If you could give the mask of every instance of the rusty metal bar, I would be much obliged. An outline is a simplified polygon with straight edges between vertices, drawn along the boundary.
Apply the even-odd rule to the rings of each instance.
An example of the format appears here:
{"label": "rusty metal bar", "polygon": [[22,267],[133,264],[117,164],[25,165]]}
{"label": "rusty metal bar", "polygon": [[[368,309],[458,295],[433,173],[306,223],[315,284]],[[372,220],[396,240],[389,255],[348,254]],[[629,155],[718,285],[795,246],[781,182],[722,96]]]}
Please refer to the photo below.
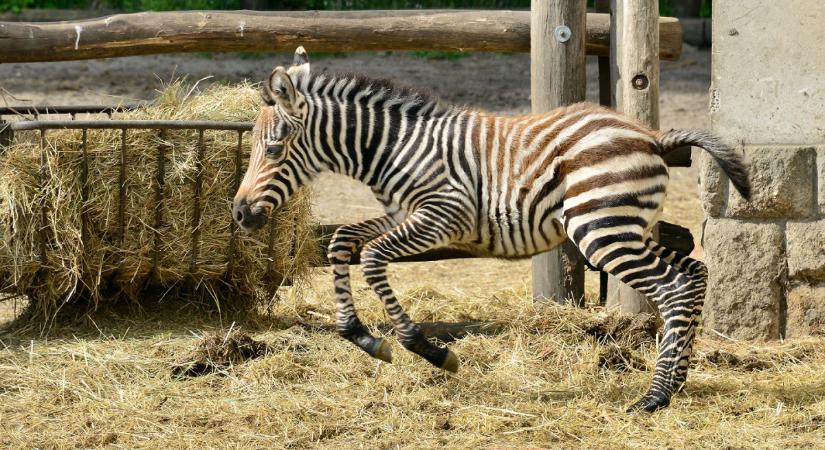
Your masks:
{"label": "rusty metal bar", "polygon": [[154,273],[159,265],[159,258],[161,241],[160,230],[163,218],[163,204],[165,181],[165,151],[167,145],[165,141],[166,135],[166,130],[161,130],[159,134],[159,143],[157,151],[157,171],[155,183],[155,213],[153,229],[154,239],[154,247],[152,261],[152,269]]}
{"label": "rusty metal bar", "polygon": [[63,106],[39,105],[12,106],[8,107],[0,107],[0,116],[13,116],[31,114],[45,115],[50,114],[100,114],[132,110],[137,109],[146,105],[141,103],[134,104],[112,105],[67,105]]}
{"label": "rusty metal bar", "polygon": [[194,199],[192,225],[192,243],[190,269],[190,273],[194,273],[197,267],[198,249],[200,235],[201,213],[201,201],[202,179],[203,168],[202,163],[204,152],[204,129],[198,129],[198,144],[195,163],[196,167],[196,172],[194,188]]}
{"label": "rusty metal bar", "polygon": [[85,250],[89,234],[88,227],[87,203],[89,199],[88,166],[88,159],[87,130],[83,128],[82,133],[81,147],[82,151],[81,160],[81,172],[80,176],[81,188],[81,208],[80,212],[81,218],[81,244]]}
{"label": "rusty metal bar", "polygon": [[125,155],[126,151],[126,129],[121,129],[121,143],[119,155],[119,185],[118,220],[118,241],[120,246],[122,247],[125,237],[125,210],[126,194],[125,190],[126,178]]}
{"label": "rusty metal bar", "polygon": [[269,233],[267,251],[267,267],[266,271],[270,289],[268,293],[269,298],[272,299],[277,291],[277,287],[273,287],[273,285],[281,285],[284,281],[282,273],[276,278],[273,265],[274,257],[274,245],[276,229],[274,220],[270,218],[269,223]]}
{"label": "rusty metal bar", "polygon": [[[242,171],[242,141],[244,131],[238,131],[238,140],[235,154],[234,171],[233,192],[237,193],[240,186],[241,175]],[[227,255],[227,274],[231,274],[234,268],[234,256],[236,241],[237,225],[230,212],[230,237]]]}
{"label": "rusty metal bar", "polygon": [[204,130],[227,130],[250,131],[254,125],[250,122],[193,121],[177,120],[75,120],[47,121],[19,121],[11,122],[11,128],[17,131],[55,129],[80,129],[84,128],[91,129],[172,129],[185,130],[189,129]]}
{"label": "rusty metal bar", "polygon": [[3,152],[10,146],[14,139],[14,131],[11,127],[11,123],[1,120],[0,121],[0,152]]}
{"label": "rusty metal bar", "polygon": [[38,232],[39,246],[39,262],[43,265],[47,263],[46,244],[47,216],[46,210],[47,206],[46,201],[46,188],[45,184],[46,172],[46,149],[45,130],[40,130],[40,155],[39,176],[40,192],[41,196],[40,201],[40,224]]}

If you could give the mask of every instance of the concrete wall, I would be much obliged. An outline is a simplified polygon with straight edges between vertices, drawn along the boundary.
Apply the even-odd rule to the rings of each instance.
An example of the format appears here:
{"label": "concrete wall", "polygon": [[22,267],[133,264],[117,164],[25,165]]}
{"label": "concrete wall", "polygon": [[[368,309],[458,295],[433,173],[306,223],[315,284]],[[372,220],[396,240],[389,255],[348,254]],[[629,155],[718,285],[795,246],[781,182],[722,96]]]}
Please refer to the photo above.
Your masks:
{"label": "concrete wall", "polygon": [[815,334],[825,336],[825,2],[818,0],[777,1],[773,0],[716,0],[714,4],[712,80],[710,112],[714,130],[745,153],[750,162],[754,195],[751,202],[745,202],[730,186],[724,175],[706,157],[702,164],[702,200],[707,219],[704,234],[704,246],[710,275],[705,312],[705,328],[736,338],[767,339]]}

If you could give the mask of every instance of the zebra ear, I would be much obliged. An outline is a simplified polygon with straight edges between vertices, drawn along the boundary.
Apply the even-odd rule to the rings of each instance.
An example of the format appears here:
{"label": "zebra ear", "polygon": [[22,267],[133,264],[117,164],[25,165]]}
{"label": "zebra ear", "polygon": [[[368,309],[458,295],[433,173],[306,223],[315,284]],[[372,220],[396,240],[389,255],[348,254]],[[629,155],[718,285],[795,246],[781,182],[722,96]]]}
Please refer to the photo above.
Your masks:
{"label": "zebra ear", "polygon": [[309,59],[307,53],[303,46],[300,46],[295,50],[293,62],[293,66],[299,66],[303,64],[309,64]]}
{"label": "zebra ear", "polygon": [[295,83],[299,85],[309,78],[310,72],[310,65],[307,53],[303,46],[299,46],[295,52],[292,66],[287,71],[294,81]]}
{"label": "zebra ear", "polygon": [[295,87],[290,77],[284,68],[279,66],[271,74],[265,86],[267,93],[271,99],[275,100],[280,106],[288,112],[292,112],[297,99],[297,95]]}

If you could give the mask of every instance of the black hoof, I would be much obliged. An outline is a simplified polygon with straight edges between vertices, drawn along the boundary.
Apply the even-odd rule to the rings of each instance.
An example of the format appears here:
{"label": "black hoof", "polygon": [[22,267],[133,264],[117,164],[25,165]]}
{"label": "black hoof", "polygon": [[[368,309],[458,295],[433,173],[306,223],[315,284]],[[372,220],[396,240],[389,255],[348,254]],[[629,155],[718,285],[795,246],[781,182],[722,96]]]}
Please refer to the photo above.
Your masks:
{"label": "black hoof", "polygon": [[439,347],[430,342],[422,333],[418,332],[414,337],[402,342],[405,348],[422,357],[433,365],[441,369],[454,373],[458,372],[459,361],[455,354],[445,347]]}
{"label": "black hoof", "polygon": [[339,331],[340,335],[351,342],[371,356],[377,359],[390,363],[392,362],[391,346],[382,338],[376,338],[370,334],[362,324],[357,319],[350,322],[347,327]]}
{"label": "black hoof", "polygon": [[644,412],[651,413],[668,406],[670,402],[669,398],[648,394],[632,405],[626,410],[627,413]]}

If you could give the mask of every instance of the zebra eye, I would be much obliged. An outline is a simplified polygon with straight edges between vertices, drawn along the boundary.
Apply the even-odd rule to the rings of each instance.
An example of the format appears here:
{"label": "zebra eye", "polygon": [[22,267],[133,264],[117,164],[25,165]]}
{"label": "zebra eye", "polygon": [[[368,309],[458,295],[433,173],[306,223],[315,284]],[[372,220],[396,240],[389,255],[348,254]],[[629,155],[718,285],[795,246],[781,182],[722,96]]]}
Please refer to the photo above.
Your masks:
{"label": "zebra eye", "polygon": [[267,156],[270,157],[276,157],[280,155],[283,151],[283,145],[281,144],[273,144],[275,145],[271,145],[267,146],[265,151]]}

